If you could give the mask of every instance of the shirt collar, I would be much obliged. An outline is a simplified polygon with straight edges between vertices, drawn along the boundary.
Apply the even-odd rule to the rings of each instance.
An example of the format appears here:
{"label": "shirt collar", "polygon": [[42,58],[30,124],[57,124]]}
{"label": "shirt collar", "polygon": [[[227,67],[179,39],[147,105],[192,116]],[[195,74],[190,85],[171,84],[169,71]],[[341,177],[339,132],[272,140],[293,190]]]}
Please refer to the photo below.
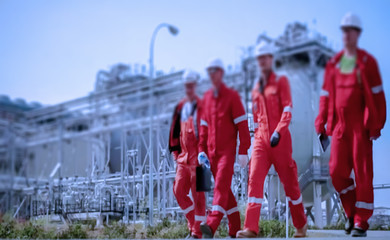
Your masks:
{"label": "shirt collar", "polygon": [[270,83],[274,82],[275,80],[276,75],[275,74],[272,70],[269,75],[268,79],[265,80],[265,78],[262,74],[259,79],[259,84],[261,80],[262,82],[263,80],[264,86],[265,86],[269,84]]}
{"label": "shirt collar", "polygon": [[224,91],[225,92],[227,88],[225,84],[222,81],[219,89],[219,90],[213,87],[213,94],[214,98],[217,98],[224,95]]}

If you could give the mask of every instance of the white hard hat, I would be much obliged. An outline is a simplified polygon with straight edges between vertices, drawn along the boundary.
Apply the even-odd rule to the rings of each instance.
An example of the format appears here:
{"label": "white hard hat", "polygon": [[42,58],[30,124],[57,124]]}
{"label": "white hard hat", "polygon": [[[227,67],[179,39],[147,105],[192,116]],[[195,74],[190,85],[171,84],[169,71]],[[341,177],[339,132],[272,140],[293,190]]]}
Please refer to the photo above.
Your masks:
{"label": "white hard hat", "polygon": [[206,69],[213,68],[219,68],[223,70],[224,70],[224,66],[222,60],[218,58],[213,58],[211,59],[210,59],[206,68]]}
{"label": "white hard hat", "polygon": [[184,83],[186,84],[189,83],[195,83],[199,80],[200,76],[197,72],[189,69],[187,69],[183,74]]}
{"label": "white hard hat", "polygon": [[274,49],[273,45],[264,41],[263,41],[256,45],[255,50],[255,56],[256,58],[260,56],[267,55],[273,55],[274,53]]}
{"label": "white hard hat", "polygon": [[360,30],[362,30],[362,24],[360,19],[357,15],[350,12],[349,12],[342,18],[340,26],[341,28],[346,27],[352,27],[356,28]]}

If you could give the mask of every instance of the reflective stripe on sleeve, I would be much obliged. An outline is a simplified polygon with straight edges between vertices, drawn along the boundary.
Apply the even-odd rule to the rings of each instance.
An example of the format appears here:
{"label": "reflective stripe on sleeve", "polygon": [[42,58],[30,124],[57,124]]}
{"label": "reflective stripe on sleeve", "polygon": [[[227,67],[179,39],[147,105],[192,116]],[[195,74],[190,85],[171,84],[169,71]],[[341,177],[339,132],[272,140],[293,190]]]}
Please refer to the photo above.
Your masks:
{"label": "reflective stripe on sleeve", "polygon": [[243,121],[247,120],[247,116],[245,114],[243,115],[238,117],[234,119],[234,123],[237,124]]}
{"label": "reflective stripe on sleeve", "polygon": [[329,97],[329,92],[325,90],[322,89],[320,93],[320,97],[321,96]]}
{"label": "reflective stripe on sleeve", "polygon": [[283,112],[290,112],[291,114],[292,108],[291,106],[286,106],[285,108],[284,106]]}
{"label": "reflective stripe on sleeve", "polygon": [[205,120],[201,119],[200,121],[200,125],[203,126],[209,127],[208,126],[208,124]]}
{"label": "reflective stripe on sleeve", "polygon": [[377,94],[383,91],[383,85],[379,85],[371,88],[373,94]]}
{"label": "reflective stripe on sleeve", "polygon": [[263,199],[261,198],[252,197],[248,197],[248,203],[253,203],[262,204]]}

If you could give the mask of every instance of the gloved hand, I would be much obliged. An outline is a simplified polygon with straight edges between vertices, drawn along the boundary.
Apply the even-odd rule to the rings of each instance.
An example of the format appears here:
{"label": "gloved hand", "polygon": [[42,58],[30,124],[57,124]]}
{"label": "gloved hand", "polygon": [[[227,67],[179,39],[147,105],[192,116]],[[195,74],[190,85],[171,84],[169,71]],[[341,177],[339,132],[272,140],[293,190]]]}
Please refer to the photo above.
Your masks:
{"label": "gloved hand", "polygon": [[321,134],[326,134],[326,130],[324,125],[323,125],[316,127],[316,131],[318,135]]}
{"label": "gloved hand", "polygon": [[371,141],[376,140],[381,136],[378,135],[376,136],[374,136],[370,137],[370,139]]}
{"label": "gloved hand", "polygon": [[369,132],[370,138],[371,141],[376,140],[381,136],[381,134],[380,130],[374,130],[376,131],[371,131]]}
{"label": "gloved hand", "polygon": [[210,163],[206,153],[204,152],[200,152],[198,155],[198,162],[200,165],[204,165],[203,164],[207,167],[210,168]]}
{"label": "gloved hand", "polygon": [[239,155],[238,158],[238,164],[242,167],[240,168],[245,168],[248,163],[249,160],[248,155]]}
{"label": "gloved hand", "polygon": [[177,160],[179,155],[177,151],[173,151],[172,154],[173,157],[175,161]]}
{"label": "gloved hand", "polygon": [[277,146],[280,140],[280,135],[276,130],[272,135],[270,139],[270,143],[271,147],[273,147]]}

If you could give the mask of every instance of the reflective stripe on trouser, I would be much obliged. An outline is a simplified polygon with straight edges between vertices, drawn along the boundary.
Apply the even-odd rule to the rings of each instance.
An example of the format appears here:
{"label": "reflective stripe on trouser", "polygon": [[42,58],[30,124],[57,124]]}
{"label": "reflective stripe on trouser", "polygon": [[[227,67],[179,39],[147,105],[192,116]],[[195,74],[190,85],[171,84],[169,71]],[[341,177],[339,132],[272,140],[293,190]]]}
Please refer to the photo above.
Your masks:
{"label": "reflective stripe on trouser", "polygon": [[[372,143],[368,138],[367,133],[359,133],[354,131],[350,131],[346,133],[341,137],[334,136],[332,139],[331,152],[331,156],[329,164],[329,169],[333,185],[340,196],[344,210],[348,218],[354,218],[354,223],[360,227],[367,230],[369,226],[367,222],[373,213],[373,184],[372,186],[373,176]],[[351,171],[354,170],[355,182],[351,177]]]}
{"label": "reflective stripe on trouser", "polygon": [[291,201],[289,202],[293,223],[296,228],[301,228],[306,224],[307,220],[305,215],[300,191],[298,181],[296,164],[292,157],[291,137],[287,130],[285,136],[281,136],[281,142],[276,147],[272,148],[269,146],[269,142],[256,138],[253,147],[252,158],[250,162],[250,168],[248,186],[248,203],[244,225],[244,229],[248,229],[258,234],[261,205],[263,194],[264,181],[272,164],[274,165],[276,171],[277,171],[286,193]]}
{"label": "reflective stripe on trouser", "polygon": [[[205,197],[204,192],[196,192],[196,166],[194,166],[183,164],[178,164],[177,166],[176,175],[173,187],[173,191],[179,205],[185,215],[188,222],[188,229],[194,234],[199,237],[203,236],[200,230],[200,225],[201,221],[198,222],[199,216],[205,216]],[[194,203],[188,195],[190,190],[194,201]]]}
{"label": "reflective stripe on trouser", "polygon": [[226,214],[228,219],[229,233],[230,236],[235,236],[237,232],[241,229],[240,215],[237,207],[237,203],[231,189],[231,183],[233,174],[234,158],[234,154],[214,156],[209,156],[211,160],[211,169],[214,177],[215,183],[213,203],[212,211],[207,218],[207,223],[211,228],[214,234],[217,229],[224,215]]}

